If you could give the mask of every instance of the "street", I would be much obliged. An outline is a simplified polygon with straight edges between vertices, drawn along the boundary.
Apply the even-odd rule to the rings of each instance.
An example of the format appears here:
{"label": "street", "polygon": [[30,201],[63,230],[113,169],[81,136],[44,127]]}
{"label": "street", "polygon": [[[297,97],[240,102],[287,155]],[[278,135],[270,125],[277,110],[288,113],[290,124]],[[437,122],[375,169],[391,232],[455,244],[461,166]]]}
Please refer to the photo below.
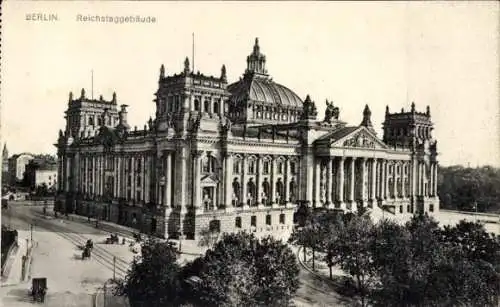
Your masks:
{"label": "street", "polygon": [[[99,229],[93,228],[94,224],[87,224],[49,216],[50,209],[45,217],[41,206],[18,206],[12,205],[9,214],[2,214],[2,224],[11,226],[20,232],[20,237],[24,234],[30,239],[30,225],[33,224],[33,239],[34,243],[33,258],[31,269],[31,277],[46,277],[48,285],[46,300],[44,306],[73,306],[77,307],[92,306],[93,294],[108,280],[113,277],[113,261],[117,278],[123,278],[134,254],[129,251],[128,245],[106,245],[102,243],[109,234]],[[29,281],[18,285],[2,287],[0,290],[3,306],[32,306],[32,299],[29,292],[31,285]],[[94,243],[91,259],[81,260],[82,251],[77,247],[84,244],[87,239],[92,239]]]}

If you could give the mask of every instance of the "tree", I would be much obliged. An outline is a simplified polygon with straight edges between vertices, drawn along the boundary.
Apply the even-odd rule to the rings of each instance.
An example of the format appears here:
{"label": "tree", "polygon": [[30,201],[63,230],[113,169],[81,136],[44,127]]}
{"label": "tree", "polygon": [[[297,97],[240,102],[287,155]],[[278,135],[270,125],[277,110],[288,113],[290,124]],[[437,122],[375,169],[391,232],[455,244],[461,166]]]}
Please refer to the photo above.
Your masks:
{"label": "tree", "polygon": [[220,237],[220,233],[219,229],[212,227],[213,228],[207,227],[201,230],[199,234],[200,234],[200,238],[197,244],[201,247],[205,247],[210,248],[214,246],[216,244]]}
{"label": "tree", "polygon": [[271,238],[266,238],[260,241],[253,235],[242,233],[237,234],[225,234],[219,242],[201,258],[190,265],[189,269],[184,278],[190,278],[189,275],[198,277],[200,281],[190,287],[191,296],[199,298],[201,306],[286,306],[299,287],[298,278],[299,269],[293,252],[284,244]]}
{"label": "tree", "polygon": [[490,246],[481,241],[485,240],[476,224],[467,223],[442,230],[438,227],[438,223],[428,216],[424,215],[414,216],[406,225],[402,226],[386,221],[377,224],[374,230],[372,251],[379,282],[371,298],[375,306],[400,306],[402,301],[408,306],[453,306],[467,304],[471,305],[492,306],[496,304],[499,291],[498,287],[500,280],[493,264],[485,260],[485,253],[480,250],[486,250],[480,246]]}
{"label": "tree", "polygon": [[174,246],[169,242],[162,242],[153,238],[149,238],[141,244],[141,256],[135,257],[124,281],[119,281],[117,289],[117,294],[127,295],[132,307],[153,306],[166,306],[178,301],[181,288],[179,277],[180,266],[176,263],[177,257],[177,252]]}
{"label": "tree", "polygon": [[303,222],[303,226],[294,229],[290,237],[288,242],[297,245],[302,246],[304,254],[304,261],[306,261],[306,249],[310,248],[312,252],[312,261],[313,271],[315,268],[315,256],[317,251],[326,252],[331,240],[336,232],[336,225],[340,222],[341,216],[339,212],[330,210],[317,210],[307,215],[307,219]]}
{"label": "tree", "polygon": [[470,222],[463,220],[454,226],[445,226],[442,232],[441,241],[452,245],[460,249],[469,260],[483,260],[491,263],[494,265],[500,265],[500,240],[492,234],[487,233],[483,225],[478,222]]}
{"label": "tree", "polygon": [[352,277],[357,292],[360,296],[362,306],[366,306],[366,299],[371,287],[375,280],[376,275],[371,249],[372,244],[371,240],[373,225],[369,217],[363,216],[351,215],[350,218],[346,219],[339,228],[338,236],[331,246],[331,253],[337,258],[341,268]]}

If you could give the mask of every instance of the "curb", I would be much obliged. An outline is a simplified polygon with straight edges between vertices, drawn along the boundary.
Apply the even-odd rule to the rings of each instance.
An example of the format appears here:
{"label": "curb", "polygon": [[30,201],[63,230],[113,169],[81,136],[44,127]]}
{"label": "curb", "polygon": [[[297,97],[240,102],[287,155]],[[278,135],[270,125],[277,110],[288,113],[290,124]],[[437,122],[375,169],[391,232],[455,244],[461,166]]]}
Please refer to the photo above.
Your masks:
{"label": "curb", "polygon": [[322,274],[318,273],[310,268],[302,261],[300,257],[300,253],[303,248],[300,246],[297,251],[297,254],[296,254],[299,264],[307,271],[313,275],[317,277],[325,282],[329,283],[334,286],[338,287],[342,285],[340,285],[334,281],[327,277],[326,277]]}

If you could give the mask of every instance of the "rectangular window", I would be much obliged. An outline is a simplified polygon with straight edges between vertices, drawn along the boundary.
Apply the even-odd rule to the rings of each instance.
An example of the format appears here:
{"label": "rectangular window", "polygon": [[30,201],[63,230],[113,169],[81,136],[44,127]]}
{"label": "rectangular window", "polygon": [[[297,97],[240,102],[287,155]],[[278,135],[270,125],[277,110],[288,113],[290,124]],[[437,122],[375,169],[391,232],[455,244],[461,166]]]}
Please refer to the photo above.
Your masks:
{"label": "rectangular window", "polygon": [[435,205],[431,204],[429,206],[429,212],[434,212],[434,206]]}
{"label": "rectangular window", "polygon": [[257,219],[255,215],[253,216],[251,216],[251,226],[256,227],[257,221]]}
{"label": "rectangular window", "polygon": [[285,224],[285,214],[280,214],[279,219],[280,224]]}
{"label": "rectangular window", "polygon": [[409,205],[407,205],[407,212],[411,212],[411,206]]}
{"label": "rectangular window", "polygon": [[401,204],[400,208],[399,212],[400,210],[400,213],[403,213],[403,207]]}
{"label": "rectangular window", "polygon": [[140,201],[141,199],[141,191],[136,191],[136,201]]}
{"label": "rectangular window", "polygon": [[236,217],[235,222],[235,227],[237,228],[241,228],[242,226],[242,224],[241,217]]}
{"label": "rectangular window", "polygon": [[290,172],[293,174],[297,173],[296,172],[296,166],[295,162],[290,162]]}
{"label": "rectangular window", "polygon": [[141,176],[138,176],[137,179],[137,186],[140,187],[141,185]]}
{"label": "rectangular window", "polygon": [[266,225],[271,225],[271,215],[267,214],[269,215],[266,215]]}

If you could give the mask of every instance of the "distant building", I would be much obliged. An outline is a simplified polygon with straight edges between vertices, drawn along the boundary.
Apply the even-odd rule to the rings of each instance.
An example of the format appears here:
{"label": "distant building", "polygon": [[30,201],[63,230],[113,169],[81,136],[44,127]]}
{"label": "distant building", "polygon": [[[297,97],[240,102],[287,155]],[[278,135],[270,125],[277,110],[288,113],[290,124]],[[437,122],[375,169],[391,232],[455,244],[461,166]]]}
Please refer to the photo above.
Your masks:
{"label": "distant building", "polygon": [[22,183],[24,178],[25,171],[26,166],[30,161],[34,159],[33,155],[26,153],[16,154],[9,158],[9,168],[8,166],[10,179],[10,184],[15,184]]}
{"label": "distant building", "polygon": [[433,126],[429,107],[423,112],[417,112],[413,102],[410,110],[391,113],[386,109],[383,139],[378,138],[371,122],[371,111],[366,105],[359,124],[349,125],[339,119],[340,109],[328,101],[324,119],[319,121],[315,102],[308,96],[303,100],[288,88],[275,82],[266,71],[266,60],[256,39],[253,51],[246,59],[247,67],[239,81],[228,84],[225,65],[217,78],[192,71],[187,58],[181,73],[167,75],[162,64],[155,96],[156,114],[141,130],[129,129],[125,104],[119,111],[115,94],[110,101],[86,98],[84,89],[76,99],[70,92],[66,117],[66,130],[60,130],[57,144],[59,164],[56,210],[94,216],[134,227],[143,231],[167,237],[182,234],[195,239],[205,227],[224,232],[248,231],[260,236],[270,235],[286,238],[294,227],[293,217],[299,204],[355,213],[359,207],[395,214],[411,214],[419,212],[437,212],[439,205],[437,190],[437,147],[432,135]]}
{"label": "distant building", "polygon": [[57,183],[57,161],[48,161],[44,159],[36,158],[29,162],[26,166],[26,172],[25,177],[28,184],[30,188],[35,189],[38,187],[45,185],[49,191],[54,190]]}
{"label": "distant building", "polygon": [[2,155],[2,184],[4,184],[8,183],[10,178],[9,175],[9,155],[8,150],[6,145],[5,143],[3,148]]}

